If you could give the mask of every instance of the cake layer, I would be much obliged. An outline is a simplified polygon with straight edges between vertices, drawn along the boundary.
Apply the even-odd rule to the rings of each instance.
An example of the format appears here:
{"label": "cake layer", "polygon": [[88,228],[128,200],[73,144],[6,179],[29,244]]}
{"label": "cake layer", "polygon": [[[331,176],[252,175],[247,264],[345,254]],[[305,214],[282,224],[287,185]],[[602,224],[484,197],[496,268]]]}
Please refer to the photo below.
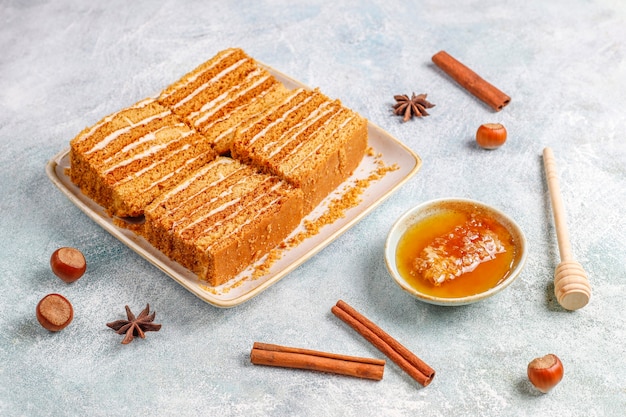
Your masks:
{"label": "cake layer", "polygon": [[302,192],[274,176],[259,173],[253,168],[226,157],[220,157],[194,172],[176,187],[161,196],[145,209],[144,235],[149,242],[168,256],[194,272],[211,285],[220,285],[236,275],[281,242],[300,223],[303,213],[303,201]]}
{"label": "cake layer", "polygon": [[230,149],[230,145],[236,129],[241,123],[252,118],[274,102],[288,94],[288,90],[274,77],[240,49],[232,48],[221,52],[183,77],[177,82],[162,92],[158,100],[185,119],[189,125],[203,133],[211,142],[219,154],[226,154]]}
{"label": "cake layer", "polygon": [[305,198],[305,214],[317,206],[326,196],[351,175],[361,161],[367,146],[367,121],[356,113],[342,106],[339,100],[331,100],[317,90],[298,89],[268,109],[250,124],[241,128],[232,144],[232,154],[234,158],[259,167],[264,171],[283,178],[294,186],[303,190]]}
{"label": "cake layer", "polygon": [[145,207],[158,195],[176,185],[192,171],[204,165],[215,158],[215,154],[210,145],[203,137],[190,128],[168,109],[162,106],[153,99],[146,99],[133,106],[106,117],[92,127],[84,130],[70,143],[70,178],[82,191],[108,210],[113,215],[121,217],[132,217],[141,216]]}

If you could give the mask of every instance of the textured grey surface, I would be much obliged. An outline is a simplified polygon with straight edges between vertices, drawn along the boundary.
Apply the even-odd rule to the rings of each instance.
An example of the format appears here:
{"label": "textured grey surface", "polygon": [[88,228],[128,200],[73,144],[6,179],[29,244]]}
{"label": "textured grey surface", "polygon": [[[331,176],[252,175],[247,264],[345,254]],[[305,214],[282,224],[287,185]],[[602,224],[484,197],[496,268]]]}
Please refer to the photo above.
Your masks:
{"label": "textured grey surface", "polygon": [[[294,2],[290,1],[191,2],[121,1],[102,2],[5,0],[0,3],[0,410],[1,416],[120,415],[310,415],[624,416],[626,408],[626,326],[623,315],[625,289],[626,125],[626,5],[619,0],[435,1]],[[70,203],[48,180],[43,167],[82,129],[108,114],[158,91],[223,48],[240,45],[252,56],[352,107],[414,149],[424,159],[421,171],[377,210],[275,286],[241,306],[223,311],[201,301],[107,234]],[[444,196],[467,197],[497,206],[519,222],[529,242],[530,252],[525,271],[511,287],[489,300],[466,307],[444,308],[419,303],[391,283],[382,258],[384,239],[395,218],[417,203]],[[389,361],[383,381],[375,382],[325,374],[249,365],[248,355],[254,340],[360,356],[382,357],[380,353],[332,315],[329,308],[340,298],[353,305],[433,366],[439,372],[430,387],[422,388]],[[574,254],[591,277],[594,292],[589,306],[576,312],[564,312],[553,299],[552,274],[559,260],[540,154],[547,144],[555,150]],[[497,114],[460,88],[430,64],[430,57],[443,48],[513,97],[510,105]],[[138,312],[149,301],[163,329],[127,346],[104,323],[122,317],[125,303]],[[61,333],[51,334],[40,327],[33,312],[39,299],[49,292],[61,292],[75,304],[75,321]],[[552,352],[562,357],[566,370],[563,382],[548,395],[537,395],[525,380],[526,365],[533,357]],[[48,256],[59,246],[78,246],[88,258],[88,272],[80,281],[68,286],[50,274]],[[393,93],[426,92],[434,104],[431,117],[404,123],[389,114]],[[504,148],[488,153],[473,144],[474,129],[485,122],[503,122],[510,136]]]}

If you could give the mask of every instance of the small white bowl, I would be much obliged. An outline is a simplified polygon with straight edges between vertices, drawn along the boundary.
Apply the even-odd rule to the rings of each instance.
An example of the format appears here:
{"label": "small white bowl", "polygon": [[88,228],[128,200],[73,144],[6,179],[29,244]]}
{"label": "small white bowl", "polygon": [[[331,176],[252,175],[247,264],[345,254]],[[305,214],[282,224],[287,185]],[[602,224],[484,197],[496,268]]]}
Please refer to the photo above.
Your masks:
{"label": "small white bowl", "polygon": [[[527,254],[526,239],[521,229],[513,220],[497,209],[482,203],[467,199],[448,198],[428,201],[409,210],[398,219],[392,227],[388,235],[385,246],[385,262],[390,273],[395,282],[405,291],[422,301],[432,304],[447,306],[465,305],[486,299],[501,291],[508,286],[518,277],[524,266]],[[398,244],[407,229],[424,219],[451,208],[461,208],[468,206],[479,209],[482,213],[495,220],[506,228],[511,235],[516,249],[515,256],[509,273],[506,278],[493,287],[481,293],[465,297],[451,298],[439,297],[422,293],[411,286],[401,275],[396,264],[396,253]]]}

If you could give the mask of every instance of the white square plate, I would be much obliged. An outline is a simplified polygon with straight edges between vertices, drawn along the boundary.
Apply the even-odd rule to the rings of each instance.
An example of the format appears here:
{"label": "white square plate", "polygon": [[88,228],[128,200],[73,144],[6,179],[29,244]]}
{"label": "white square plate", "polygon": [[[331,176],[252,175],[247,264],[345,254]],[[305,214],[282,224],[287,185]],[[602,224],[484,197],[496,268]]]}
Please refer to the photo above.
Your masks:
{"label": "white square plate", "polygon": [[[344,217],[322,227],[318,233],[306,239],[296,246],[283,250],[280,259],[272,264],[267,273],[260,277],[253,277],[254,267],[262,263],[263,259],[223,285],[216,287],[210,287],[193,273],[167,257],[130,229],[118,226],[102,207],[85,195],[70,181],[67,171],[69,167],[69,149],[62,151],[48,162],[46,171],[50,179],[74,204],[99,225],[141,256],[156,266],[185,288],[206,302],[219,307],[232,307],[244,302],[257,295],[276,282],[314,255],[364,217],[389,196],[418,171],[421,165],[421,159],[410,149],[376,125],[368,122],[369,145],[373,150],[373,156],[366,155],[354,174],[340,186],[311,213],[306,218],[292,234],[292,236],[301,231],[305,220],[315,220],[327,211],[329,201],[340,196],[358,180],[367,178],[379,168],[377,161],[381,160],[386,167],[394,166],[398,169],[386,173],[384,177],[371,183],[363,193],[359,204],[347,210]],[[289,88],[307,87],[270,67],[264,66],[278,79]]]}

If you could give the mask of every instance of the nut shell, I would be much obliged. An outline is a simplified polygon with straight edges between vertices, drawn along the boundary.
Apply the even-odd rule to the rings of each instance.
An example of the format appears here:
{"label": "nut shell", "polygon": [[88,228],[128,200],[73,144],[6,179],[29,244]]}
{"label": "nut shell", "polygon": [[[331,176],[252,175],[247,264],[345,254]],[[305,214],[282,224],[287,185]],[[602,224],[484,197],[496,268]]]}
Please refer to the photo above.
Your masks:
{"label": "nut shell", "polygon": [[564,372],[563,364],[557,356],[553,354],[549,354],[542,357],[533,359],[529,364],[527,370],[528,377],[530,381],[537,389],[543,393],[546,393],[554,387],[562,380]]}
{"label": "nut shell", "polygon": [[54,274],[65,282],[70,283],[75,281],[82,277],[86,270],[86,261],[83,254],[77,249],[69,247],[63,247],[56,250],[52,255],[50,259],[50,265]]}
{"label": "nut shell", "polygon": [[476,133],[476,141],[479,146],[485,149],[493,150],[498,148],[506,142],[507,136],[506,128],[501,123],[488,123],[480,126]]}
{"label": "nut shell", "polygon": [[63,296],[59,294],[53,293],[47,295],[41,299],[36,308],[36,317],[40,324],[46,329],[53,332],[60,331],[69,325],[73,319],[74,314],[72,304]]}

